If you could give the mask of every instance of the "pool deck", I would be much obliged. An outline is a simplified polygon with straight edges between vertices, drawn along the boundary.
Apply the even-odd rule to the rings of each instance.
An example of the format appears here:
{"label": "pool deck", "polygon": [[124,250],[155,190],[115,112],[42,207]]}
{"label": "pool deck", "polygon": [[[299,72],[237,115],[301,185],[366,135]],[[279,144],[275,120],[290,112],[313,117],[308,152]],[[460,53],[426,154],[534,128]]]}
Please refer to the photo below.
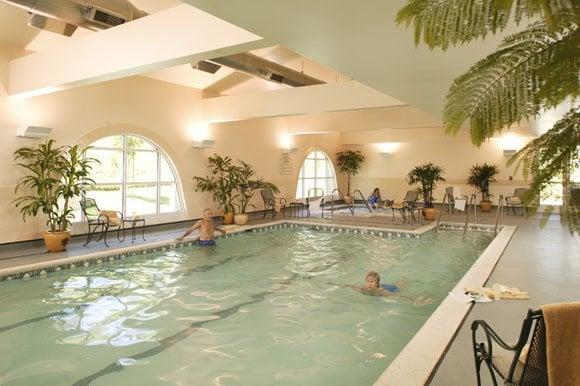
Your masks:
{"label": "pool deck", "polygon": [[[498,282],[530,292],[530,300],[506,300],[473,306],[432,376],[430,385],[463,385],[475,383],[470,326],[472,320],[484,319],[497,329],[498,333],[509,341],[515,339],[527,309],[548,303],[580,300],[580,241],[568,233],[555,216],[541,229],[539,218],[524,218],[520,216],[505,216],[504,224],[518,227],[488,281],[489,285]],[[171,240],[178,236],[185,228],[185,224],[176,224],[147,230],[145,242],[138,238],[133,245],[129,239],[119,243],[111,233],[109,247],[104,246],[102,240],[83,247],[84,237],[73,238],[67,252],[50,254],[45,253],[41,242],[6,245],[0,247],[0,270],[24,265],[49,262],[53,260],[106,251],[113,253],[115,249]],[[316,217],[295,219],[311,223],[396,229],[406,231],[414,231],[426,224],[403,224],[400,218],[393,220],[385,215],[372,217],[337,216],[333,219],[323,219]],[[494,224],[495,214],[480,214],[477,220],[478,224]],[[441,221],[465,222],[465,214],[450,215],[444,214]],[[409,375],[405,384],[416,385],[423,383]],[[272,220],[257,220],[250,224],[265,224]],[[485,381],[487,373],[483,372]]]}

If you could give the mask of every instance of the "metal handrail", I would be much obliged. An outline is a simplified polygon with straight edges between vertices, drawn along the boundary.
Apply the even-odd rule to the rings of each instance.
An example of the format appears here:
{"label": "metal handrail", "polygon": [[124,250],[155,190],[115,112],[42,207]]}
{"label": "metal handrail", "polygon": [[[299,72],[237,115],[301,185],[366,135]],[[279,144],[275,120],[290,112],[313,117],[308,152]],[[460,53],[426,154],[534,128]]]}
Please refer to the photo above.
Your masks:
{"label": "metal handrail", "polygon": [[477,198],[476,194],[472,194],[471,197],[472,207],[474,215],[474,219],[473,222],[475,225],[477,222],[477,206],[476,202]]}
{"label": "metal handrail", "polygon": [[501,219],[503,225],[504,218],[503,214],[504,200],[504,196],[500,194],[498,200],[498,206],[496,212],[496,217],[494,231],[494,236],[498,235],[497,234],[497,231],[499,219],[501,215]]}
{"label": "metal handrail", "polygon": [[372,214],[372,210],[369,205],[367,200],[365,199],[363,194],[362,193],[359,189],[353,191],[356,195],[357,191],[365,204],[370,213]]}
{"label": "metal handrail", "polygon": [[[333,216],[334,208],[334,193],[337,192],[338,192],[339,195],[338,196],[344,200],[344,195],[340,189],[336,188],[331,192],[331,217]],[[354,217],[354,211],[348,204],[347,206],[348,208],[351,212]]]}

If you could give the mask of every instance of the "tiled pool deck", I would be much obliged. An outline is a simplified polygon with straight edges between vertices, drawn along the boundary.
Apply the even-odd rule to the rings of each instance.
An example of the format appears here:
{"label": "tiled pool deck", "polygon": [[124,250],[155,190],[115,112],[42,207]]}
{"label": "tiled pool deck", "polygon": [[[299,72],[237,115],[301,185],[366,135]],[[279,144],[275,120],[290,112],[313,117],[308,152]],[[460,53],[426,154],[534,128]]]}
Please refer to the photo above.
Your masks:
{"label": "tiled pool deck", "polygon": [[[484,318],[497,326],[500,333],[505,330],[507,336],[515,337],[527,308],[551,302],[577,300],[580,290],[580,245],[557,221],[550,221],[544,230],[539,229],[539,220],[510,216],[505,219],[506,224],[520,226],[490,278],[489,283],[501,282],[530,292],[531,301],[508,301],[472,306],[447,304],[446,312],[435,313],[407,347],[377,382],[376,385],[415,385],[429,383],[436,385],[459,385],[474,384],[469,325],[473,319]],[[0,273],[13,272],[24,272],[30,267],[40,267],[37,274],[45,267],[50,267],[63,262],[67,264],[86,264],[86,254],[94,264],[102,257],[124,258],[143,249],[164,248],[183,231],[184,224],[147,233],[147,241],[126,242],[120,243],[112,237],[109,249],[99,242],[83,248],[84,239],[74,240],[68,251],[57,254],[45,254],[40,243],[12,248],[5,246],[0,253]],[[433,224],[404,224],[398,219],[392,220],[387,216],[362,217],[337,216],[333,219],[323,219],[314,217],[309,219],[294,219],[304,223],[324,227],[335,224],[343,228],[377,230],[377,236],[381,228],[390,228],[394,232],[410,238],[432,230]],[[516,228],[508,226],[499,236],[500,249],[474,269],[483,283],[493,268]],[[425,362],[426,366],[416,374],[405,370],[405,362]],[[464,215],[445,215],[441,220],[460,223],[465,219]],[[494,224],[495,216],[485,214],[477,219],[479,224]],[[466,319],[444,357],[439,359],[456,331],[457,325]],[[266,226],[274,224],[270,220],[252,222],[251,226]],[[417,356],[417,346],[424,352],[431,352],[430,358]],[[439,366],[436,372],[426,371],[425,368],[432,368],[437,362]],[[232,231],[244,231],[246,227],[232,227]],[[438,346],[425,351],[425,347],[432,344]],[[449,317],[451,313],[455,314],[455,320]],[[464,279],[457,286],[464,285]]]}

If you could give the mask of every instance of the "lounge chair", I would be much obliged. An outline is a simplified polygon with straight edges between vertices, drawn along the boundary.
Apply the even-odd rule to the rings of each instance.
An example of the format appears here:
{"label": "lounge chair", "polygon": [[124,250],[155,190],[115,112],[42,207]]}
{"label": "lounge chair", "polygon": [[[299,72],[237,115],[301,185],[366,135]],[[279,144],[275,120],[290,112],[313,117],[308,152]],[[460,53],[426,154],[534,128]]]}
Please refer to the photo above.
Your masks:
{"label": "lounge chair", "polygon": [[[398,211],[403,219],[404,222],[406,222],[406,212],[410,213],[413,220],[417,221],[414,213],[423,208],[417,204],[419,196],[418,191],[412,190],[414,191],[407,191],[407,192],[403,201],[393,201],[389,208],[391,209],[392,213],[392,219],[394,222],[395,211]],[[420,216],[418,217],[422,220]]]}
{"label": "lounge chair", "polygon": [[[484,320],[476,320],[471,325],[477,385],[481,385],[480,369],[483,362],[486,365],[491,375],[493,385],[497,386],[496,372],[506,385],[548,385],[546,350],[546,331],[542,311],[530,309],[523,323],[517,342],[511,345],[502,340],[492,328]],[[483,341],[478,341],[477,333],[480,329],[486,337]],[[496,344],[502,349],[495,349]]]}
{"label": "lounge chair", "polygon": [[[125,239],[124,228],[124,218],[122,213],[117,211],[100,211],[95,200],[91,198],[85,198],[80,201],[80,205],[88,223],[88,235],[87,240],[83,246],[87,246],[98,229],[101,232],[97,241],[99,241],[103,238],[106,246],[109,246],[107,242],[107,232],[110,230],[117,230],[117,239],[121,242]],[[123,238],[121,239],[120,231],[123,231]]]}
{"label": "lounge chair", "polygon": [[509,209],[511,206],[513,214],[516,214],[516,208],[522,208],[522,217],[527,213],[527,210],[524,201],[524,195],[530,190],[527,188],[516,188],[513,195],[505,198],[505,202],[508,214],[509,214]]}
{"label": "lounge chair", "polygon": [[264,204],[264,213],[263,218],[265,218],[268,211],[271,210],[272,212],[272,218],[274,218],[279,211],[283,211],[282,212],[283,217],[285,217],[284,209],[285,209],[287,202],[285,198],[279,197],[275,197],[273,191],[270,189],[267,188],[259,190]]}

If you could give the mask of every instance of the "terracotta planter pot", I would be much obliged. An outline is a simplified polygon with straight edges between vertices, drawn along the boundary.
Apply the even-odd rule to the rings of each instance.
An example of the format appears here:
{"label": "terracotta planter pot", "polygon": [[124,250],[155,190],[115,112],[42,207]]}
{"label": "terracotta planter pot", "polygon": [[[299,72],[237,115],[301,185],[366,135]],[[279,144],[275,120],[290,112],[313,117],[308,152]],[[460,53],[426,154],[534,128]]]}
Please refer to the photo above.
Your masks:
{"label": "terracotta planter pot", "polygon": [[70,239],[70,229],[65,231],[54,231],[56,232],[45,231],[43,236],[44,242],[48,252],[58,252],[66,250],[66,247]]}
{"label": "terracotta planter pot", "polygon": [[433,208],[423,208],[422,211],[423,215],[426,220],[435,220],[437,213],[437,209]]}
{"label": "terracotta planter pot", "polygon": [[244,214],[246,213],[242,214],[236,214],[234,217],[235,224],[240,225],[245,225],[248,221],[248,214]]}
{"label": "terracotta planter pot", "polygon": [[344,196],[344,200],[345,204],[350,205],[352,205],[354,201],[354,198],[351,196]]}
{"label": "terracotta planter pot", "polygon": [[480,205],[482,213],[483,212],[489,212],[491,211],[492,205],[491,201],[480,201]]}
{"label": "terracotta planter pot", "polygon": [[227,212],[223,214],[223,224],[233,224],[234,220],[234,213],[232,212]]}

